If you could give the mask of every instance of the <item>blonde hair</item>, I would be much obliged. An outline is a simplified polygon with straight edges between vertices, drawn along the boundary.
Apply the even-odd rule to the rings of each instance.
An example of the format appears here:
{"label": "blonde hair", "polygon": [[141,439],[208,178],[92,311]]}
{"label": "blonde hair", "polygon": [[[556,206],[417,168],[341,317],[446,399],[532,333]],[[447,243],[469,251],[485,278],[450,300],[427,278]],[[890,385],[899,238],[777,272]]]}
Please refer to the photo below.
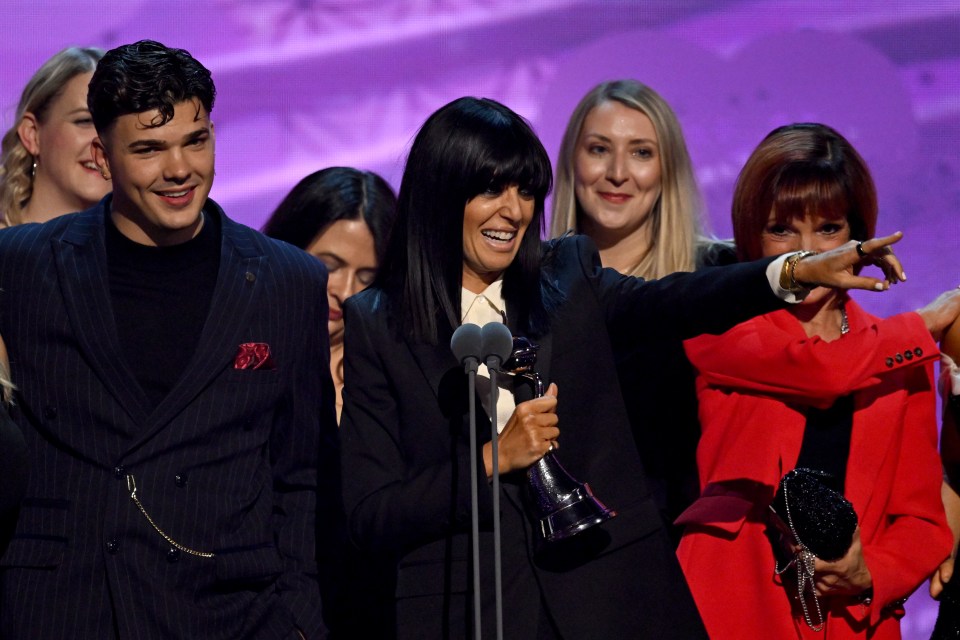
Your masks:
{"label": "blonde hair", "polygon": [[7,349],[5,344],[2,338],[0,338],[0,403],[5,404],[12,404],[12,395],[15,388],[9,375],[9,363]]}
{"label": "blonde hair", "polygon": [[575,196],[574,158],[583,123],[592,109],[606,102],[615,101],[644,114],[651,120],[659,142],[661,170],[661,194],[650,213],[651,239],[647,247],[638,247],[636,265],[627,275],[657,278],[679,271],[692,271],[696,268],[698,245],[709,241],[701,235],[701,213],[703,205],[679,121],[671,108],[657,92],[637,81],[627,79],[603,83],[593,88],[578,104],[571,117],[563,137],[557,163],[551,227],[552,236],[557,237],[569,232],[579,232],[579,218],[584,214]]}
{"label": "blonde hair", "polygon": [[104,53],[102,49],[70,47],[61,51],[45,62],[32,77],[23,90],[12,125],[3,136],[0,146],[0,212],[6,225],[22,224],[22,212],[32,196],[33,186],[33,168],[34,158],[23,145],[18,134],[18,129],[25,114],[29,112],[42,122],[49,107],[60,94],[67,83],[77,75],[93,71]]}
{"label": "blonde hair", "polygon": [[0,400],[4,404],[10,404],[12,400],[12,394],[15,389],[15,387],[10,379],[7,368],[4,363],[0,362]]}

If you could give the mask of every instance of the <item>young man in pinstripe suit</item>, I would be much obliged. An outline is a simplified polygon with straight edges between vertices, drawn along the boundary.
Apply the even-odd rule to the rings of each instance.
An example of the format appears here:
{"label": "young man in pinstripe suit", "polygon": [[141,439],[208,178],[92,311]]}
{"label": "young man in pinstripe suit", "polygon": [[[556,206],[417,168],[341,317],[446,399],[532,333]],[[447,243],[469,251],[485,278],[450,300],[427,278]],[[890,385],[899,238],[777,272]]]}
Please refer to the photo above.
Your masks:
{"label": "young man in pinstripe suit", "polygon": [[210,116],[216,92],[209,72],[187,52],[143,40],[106,53],[91,81],[88,101],[98,134],[92,151],[101,175],[113,181],[114,192],[92,209],[39,225],[25,225],[0,233],[0,333],[8,343],[12,372],[19,386],[15,418],[28,441],[29,483],[13,532],[0,556],[0,638],[321,638],[327,635],[319,589],[317,549],[329,550],[320,531],[339,532],[337,437],[326,330],[326,273],[319,261],[229,220],[208,196],[214,177],[214,129]]}

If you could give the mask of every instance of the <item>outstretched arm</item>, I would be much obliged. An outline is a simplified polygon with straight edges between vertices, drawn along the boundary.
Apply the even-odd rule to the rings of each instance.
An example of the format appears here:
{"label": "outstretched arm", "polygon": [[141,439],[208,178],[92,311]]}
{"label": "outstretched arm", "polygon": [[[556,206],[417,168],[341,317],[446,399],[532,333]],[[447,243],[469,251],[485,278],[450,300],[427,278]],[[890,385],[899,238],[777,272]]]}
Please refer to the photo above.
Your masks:
{"label": "outstretched arm", "polygon": [[840,340],[826,341],[818,337],[807,337],[789,314],[782,312],[744,323],[719,336],[702,335],[685,342],[684,346],[690,361],[704,381],[713,386],[759,393],[814,406],[829,406],[836,398],[876,384],[882,375],[901,368],[917,366],[936,358],[937,348],[917,313],[908,313],[877,321],[847,334]]}
{"label": "outstretched arm", "polygon": [[[887,236],[859,242],[852,240],[840,247],[821,253],[808,256],[798,261],[793,268],[793,277],[797,283],[808,287],[823,286],[841,289],[858,289],[884,291],[894,284],[907,279],[899,260],[890,247],[901,240],[903,236],[902,231]],[[854,266],[875,265],[883,271],[884,279],[854,274]]]}
{"label": "outstretched arm", "polygon": [[689,359],[708,383],[715,386],[758,392],[818,406],[829,404],[838,397],[875,384],[884,373],[925,363],[936,358],[938,350],[934,340],[960,313],[960,289],[950,289],[914,313],[906,313],[873,322],[844,336],[842,340],[825,341],[816,336],[807,337],[796,323],[786,321],[786,313],[776,314],[739,325],[721,336],[703,335],[687,341],[685,345]]}

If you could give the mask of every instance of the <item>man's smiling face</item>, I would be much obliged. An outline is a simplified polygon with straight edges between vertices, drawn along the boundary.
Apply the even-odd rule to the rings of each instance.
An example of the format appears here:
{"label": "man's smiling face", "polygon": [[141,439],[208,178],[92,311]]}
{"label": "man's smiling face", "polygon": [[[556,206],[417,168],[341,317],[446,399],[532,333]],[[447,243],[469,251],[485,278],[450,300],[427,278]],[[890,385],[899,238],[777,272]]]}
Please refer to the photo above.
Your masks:
{"label": "man's smiling face", "polygon": [[160,120],[160,113],[156,110],[124,115],[117,118],[94,145],[94,155],[97,163],[113,181],[114,192],[111,213],[115,226],[127,237],[142,244],[162,246],[178,244],[187,241],[198,233],[202,222],[201,211],[212,186],[214,175],[214,131],[208,114],[197,98],[175,104],[174,117],[158,127],[152,124]]}

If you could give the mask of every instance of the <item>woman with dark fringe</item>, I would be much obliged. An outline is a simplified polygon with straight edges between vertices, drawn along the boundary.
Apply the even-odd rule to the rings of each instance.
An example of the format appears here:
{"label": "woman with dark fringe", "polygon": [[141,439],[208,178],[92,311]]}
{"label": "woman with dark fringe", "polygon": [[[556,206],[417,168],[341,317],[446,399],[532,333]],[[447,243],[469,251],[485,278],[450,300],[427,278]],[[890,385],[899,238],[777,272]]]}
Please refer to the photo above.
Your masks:
{"label": "woman with dark fringe", "polygon": [[[482,620],[489,631],[494,621],[492,562],[492,447],[498,447],[501,499],[504,638],[702,638],[707,637],[646,483],[617,380],[616,360],[631,357],[638,366],[657,366],[645,357],[666,325],[686,338],[707,331],[720,332],[752,316],[779,308],[808,282],[884,290],[901,272],[892,254],[881,259],[888,282],[852,275],[848,270],[861,260],[853,245],[788,263],[784,257],[647,281],[602,268],[591,240],[573,235],[541,245],[544,201],[552,183],[548,155],[527,123],[507,107],[488,99],[461,98],[433,113],[416,136],[404,170],[394,231],[375,284],[346,303],[344,410],[342,424],[344,497],[351,537],[363,548],[392,550],[399,557],[396,608],[399,638],[471,638],[470,467],[466,374],[448,347],[453,331],[463,323],[505,322],[513,333],[540,345],[535,370],[549,386],[539,398],[525,385],[504,385],[497,407],[498,424],[503,426],[495,445],[486,440],[476,458],[479,484]],[[525,470],[555,446],[569,474],[591,484],[596,496],[619,515],[562,542],[547,543],[524,509]],[[868,252],[880,252],[899,235],[864,243]],[[490,419],[478,409],[480,425]]]}

